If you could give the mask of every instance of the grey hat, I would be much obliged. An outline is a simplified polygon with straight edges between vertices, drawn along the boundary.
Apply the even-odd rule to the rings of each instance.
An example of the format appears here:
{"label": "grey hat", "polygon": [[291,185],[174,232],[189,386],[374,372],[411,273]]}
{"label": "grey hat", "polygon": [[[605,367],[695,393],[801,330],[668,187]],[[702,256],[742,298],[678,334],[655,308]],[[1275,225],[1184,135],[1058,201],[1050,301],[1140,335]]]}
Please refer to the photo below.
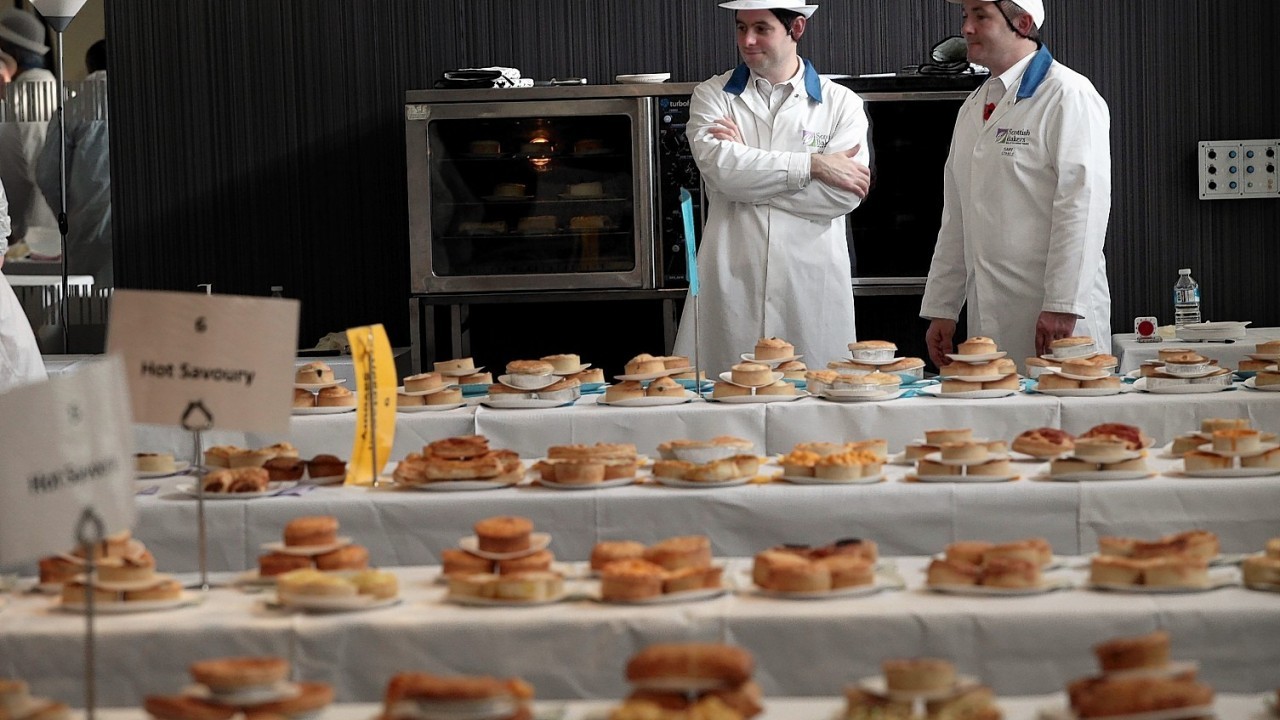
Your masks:
{"label": "grey hat", "polygon": [[12,7],[4,10],[0,15],[0,39],[8,42],[20,48],[42,55],[49,53],[49,47],[42,42],[46,36],[45,25],[33,14]]}

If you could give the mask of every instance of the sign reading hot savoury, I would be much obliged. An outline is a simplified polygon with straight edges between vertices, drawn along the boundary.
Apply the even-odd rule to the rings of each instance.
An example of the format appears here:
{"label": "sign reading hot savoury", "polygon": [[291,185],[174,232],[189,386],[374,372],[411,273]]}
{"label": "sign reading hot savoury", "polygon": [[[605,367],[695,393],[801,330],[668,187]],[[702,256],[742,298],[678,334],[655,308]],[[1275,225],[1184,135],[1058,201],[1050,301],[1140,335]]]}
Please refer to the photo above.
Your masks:
{"label": "sign reading hot savoury", "polygon": [[92,508],[107,534],[130,528],[134,520],[132,426],[120,358],[109,357],[74,373],[0,394],[0,564],[19,562],[66,550],[76,543],[78,525],[85,510]]}
{"label": "sign reading hot savoury", "polygon": [[122,355],[136,422],[180,426],[186,417],[193,426],[267,433],[286,433],[289,428],[294,359],[296,355],[299,303],[295,300],[167,292],[120,290],[113,295],[107,350]]}

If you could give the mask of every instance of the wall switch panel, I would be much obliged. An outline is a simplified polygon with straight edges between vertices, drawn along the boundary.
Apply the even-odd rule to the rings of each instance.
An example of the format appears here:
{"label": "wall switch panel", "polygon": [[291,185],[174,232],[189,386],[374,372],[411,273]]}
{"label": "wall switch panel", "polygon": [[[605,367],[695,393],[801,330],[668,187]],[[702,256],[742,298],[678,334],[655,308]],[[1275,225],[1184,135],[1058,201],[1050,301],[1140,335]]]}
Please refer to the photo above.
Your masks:
{"label": "wall switch panel", "polygon": [[1280,198],[1280,139],[1235,141],[1199,141],[1199,198],[1204,200],[1263,198]]}

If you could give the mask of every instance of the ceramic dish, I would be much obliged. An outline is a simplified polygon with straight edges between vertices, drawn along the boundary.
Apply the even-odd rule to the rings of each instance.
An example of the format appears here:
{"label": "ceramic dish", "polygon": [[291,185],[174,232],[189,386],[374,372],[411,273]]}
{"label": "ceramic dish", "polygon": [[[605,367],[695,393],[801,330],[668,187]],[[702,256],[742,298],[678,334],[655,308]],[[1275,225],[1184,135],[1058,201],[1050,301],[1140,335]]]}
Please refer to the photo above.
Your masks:
{"label": "ceramic dish", "polygon": [[687,372],[692,372],[692,368],[688,367],[683,368],[667,369],[650,373],[616,375],[614,379],[625,381],[647,381],[682,373]]}
{"label": "ceramic dish", "polygon": [[347,381],[344,379],[338,379],[327,383],[294,383],[293,387],[297,389],[301,389],[315,392],[325,388],[339,386]]}
{"label": "ceramic dish", "polygon": [[1280,474],[1280,468],[1244,467],[1227,468],[1206,470],[1183,470],[1180,475],[1191,478],[1234,478],[1265,477]]}
{"label": "ceramic dish", "polygon": [[1247,379],[1243,384],[1243,386],[1251,390],[1263,392],[1280,392],[1280,384],[1259,386],[1256,383],[1256,376]]}
{"label": "ceramic dish", "polygon": [[932,452],[924,456],[923,460],[944,464],[962,466],[981,465],[993,461],[1005,460],[1010,459],[1008,453],[989,453],[987,457],[982,459],[962,460],[943,460],[940,450],[939,452]]}
{"label": "ceramic dish", "polygon": [[[216,500],[246,500],[272,496],[282,491],[287,490],[299,484],[295,481],[273,481],[268,483],[267,490],[249,493],[219,493],[207,492],[203,494],[205,501]],[[197,485],[191,484],[185,484],[175,487],[176,492],[195,498],[200,494]]]}
{"label": "ceramic dish", "polygon": [[1106,388],[1072,388],[1042,389],[1037,386],[1028,391],[1056,397],[1100,397],[1117,395],[1132,392],[1133,388],[1129,385],[1122,385],[1118,387]]}
{"label": "ceramic dish", "polygon": [[291,409],[291,414],[296,416],[311,415],[324,415],[348,413],[356,411],[357,406],[327,406],[305,407],[296,407]]}
{"label": "ceramic dish", "polygon": [[539,478],[534,482],[545,487],[557,490],[573,491],[578,490],[593,490],[620,487],[636,483],[641,477],[635,476],[631,477],[610,479],[595,483],[560,483]]}
{"label": "ceramic dish", "polygon": [[708,397],[705,399],[709,402],[729,404],[754,404],[784,402],[790,402],[809,397],[811,396],[807,391],[797,390],[796,394],[792,395],[763,395],[733,396],[718,398]]}
{"label": "ceramic dish", "polygon": [[589,598],[596,602],[606,604],[643,606],[644,605],[661,605],[710,600],[723,596],[729,592],[728,588],[721,587],[678,592],[666,593],[648,598],[633,600],[605,599],[601,597],[600,592],[598,588],[589,593]]}
{"label": "ceramic dish", "polygon": [[827,389],[817,396],[828,401],[845,403],[850,402],[873,402],[899,399],[909,391],[900,389],[894,392],[880,393],[870,395],[864,394],[859,391],[847,391]]}
{"label": "ceramic dish", "polygon": [[1137,480],[1155,477],[1156,473],[1150,470],[1120,470],[1106,471],[1100,470],[1098,471],[1086,471],[1042,476],[1043,479],[1062,482],[1081,482],[1104,481]]}
{"label": "ceramic dish", "polygon": [[181,691],[183,695],[200,699],[211,700],[221,704],[232,705],[255,705],[284,700],[296,697],[301,693],[301,687],[291,682],[284,681],[268,686],[251,687],[234,692],[220,692],[216,693],[206,686],[197,684],[188,686]]}
{"label": "ceramic dish", "polygon": [[484,366],[478,366],[473,368],[465,369],[435,370],[441,375],[445,377],[462,377],[468,375],[480,373],[484,370]]}
{"label": "ceramic dish", "polygon": [[402,601],[400,597],[382,598],[376,598],[371,595],[359,595],[343,597],[310,596],[304,595],[284,595],[278,594],[274,604],[286,609],[299,609],[311,612],[347,612],[380,609],[397,605]]}
{"label": "ceramic dish", "polygon": [[549,546],[551,542],[551,534],[544,532],[533,532],[530,537],[530,544],[527,550],[503,553],[483,551],[479,549],[479,539],[474,535],[461,538],[458,542],[458,547],[467,552],[486,559],[495,560],[505,560],[516,559],[529,556]]}
{"label": "ceramic dish", "polygon": [[[167,600],[100,602],[94,603],[95,614],[106,615],[129,614],[175,609],[194,606],[203,602],[203,597],[197,593],[184,591],[179,598]],[[86,605],[82,602],[70,602],[60,601],[55,604],[56,609],[71,613],[82,614],[86,613]]]}
{"label": "ceramic dish", "polygon": [[928,476],[912,475],[916,481],[924,483],[993,483],[1014,481],[1019,478],[1019,474],[1014,474],[994,476],[978,475],[932,475]]}
{"label": "ceramic dish", "polygon": [[919,389],[919,393],[928,396],[949,399],[993,399],[1007,397],[1017,394],[1020,390],[1012,389],[996,389],[943,393],[940,385],[934,385]]}
{"label": "ceramic dish", "polygon": [[869,596],[890,590],[901,590],[906,587],[902,582],[896,579],[888,579],[877,574],[872,584],[847,587],[825,591],[795,592],[787,592],[752,586],[752,594],[766,598],[786,600],[815,601],[856,598]]}
{"label": "ceramic dish", "polygon": [[445,600],[454,604],[470,607],[485,607],[508,608],[544,606],[561,602],[569,597],[569,593],[563,592],[555,596],[541,600],[520,600],[484,598],[469,596],[446,595]]}
{"label": "ceramic dish", "polygon": [[996,374],[968,376],[960,375],[941,376],[941,380],[956,380],[970,382],[996,382],[1016,373],[998,373]]}
{"label": "ceramic dish", "polygon": [[141,479],[150,479],[174,476],[184,474],[190,469],[191,465],[189,461],[175,461],[175,468],[171,471],[135,471],[135,477]]}
{"label": "ceramic dish", "polygon": [[353,540],[349,537],[338,537],[334,543],[310,546],[291,546],[279,541],[263,543],[259,546],[263,551],[282,554],[307,557],[324,554],[350,545]]}
{"label": "ceramic dish", "polygon": [[404,386],[399,386],[395,389],[398,394],[402,394],[410,396],[426,396],[438,393],[450,388],[458,387],[457,383],[445,383],[438,387],[422,391],[409,391],[405,390]]}
{"label": "ceramic dish", "polygon": [[506,398],[489,396],[479,402],[486,407],[497,409],[545,409],[572,406],[576,401],[572,399],[568,400],[534,398]]}
{"label": "ceramic dish", "polygon": [[999,359],[1006,356],[1008,352],[1002,351],[982,354],[961,354],[955,353],[946,355],[950,360],[973,364],[987,362]]}
{"label": "ceramic dish", "polygon": [[697,398],[697,394],[686,390],[683,397],[644,397],[612,401],[608,401],[602,398],[596,402],[597,405],[609,407],[646,407],[680,405],[689,402]]}
{"label": "ceramic dish", "polygon": [[886,697],[893,700],[908,702],[919,700],[938,700],[952,697],[969,688],[980,684],[976,677],[957,674],[955,684],[949,689],[930,691],[890,691],[884,676],[873,676],[860,679],[856,683],[859,688],[871,694],[881,697]]}
{"label": "ceramic dish", "polygon": [[772,372],[770,381],[760,384],[752,385],[748,385],[736,382],[732,380],[733,371],[726,371],[719,374],[719,379],[724,382],[740,387],[753,388],[765,387],[773,384],[783,379],[783,373],[779,372]]}
{"label": "ceramic dish", "polygon": [[855,485],[874,484],[882,482],[886,479],[882,472],[873,476],[848,479],[830,479],[802,476],[792,476],[782,475],[777,478],[793,484],[802,485]]}
{"label": "ceramic dish", "polygon": [[1027,588],[1009,588],[974,585],[926,585],[925,589],[935,593],[964,596],[985,597],[1023,597],[1041,595],[1073,588],[1074,584],[1066,579],[1054,580],[1045,579],[1039,587]]}
{"label": "ceramic dish", "polygon": [[803,353],[772,359],[756,360],[754,353],[744,353],[739,356],[745,362],[765,365],[774,366],[784,363],[798,360],[804,357]]}
{"label": "ceramic dish", "polygon": [[713,482],[691,481],[676,478],[653,476],[654,481],[668,487],[686,489],[710,489],[742,486],[751,483],[752,477],[744,477],[721,481]]}
{"label": "ceramic dish", "polygon": [[1197,447],[1197,450],[1210,453],[1224,457],[1233,458],[1253,457],[1267,453],[1280,447],[1280,443],[1274,442],[1264,442],[1260,444],[1258,449],[1247,451],[1235,451],[1217,450],[1213,449],[1212,443],[1203,444]]}

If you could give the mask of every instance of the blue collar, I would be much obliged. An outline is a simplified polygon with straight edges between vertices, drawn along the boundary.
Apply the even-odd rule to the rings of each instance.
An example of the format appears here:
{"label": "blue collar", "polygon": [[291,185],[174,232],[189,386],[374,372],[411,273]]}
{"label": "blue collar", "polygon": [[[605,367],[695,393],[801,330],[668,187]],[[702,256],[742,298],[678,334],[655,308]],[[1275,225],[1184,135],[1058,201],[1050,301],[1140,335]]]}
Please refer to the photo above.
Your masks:
{"label": "blue collar", "polygon": [[1023,75],[1016,98],[1020,101],[1027,98],[1032,97],[1047,75],[1054,60],[1046,45],[1041,45]]}
{"label": "blue collar", "polygon": [[[804,66],[804,83],[807,94],[814,102],[822,103],[821,79],[811,62],[806,59],[802,59]],[[741,63],[735,70],[724,87],[724,91],[734,95],[740,95],[745,90],[751,71],[745,63]]]}

